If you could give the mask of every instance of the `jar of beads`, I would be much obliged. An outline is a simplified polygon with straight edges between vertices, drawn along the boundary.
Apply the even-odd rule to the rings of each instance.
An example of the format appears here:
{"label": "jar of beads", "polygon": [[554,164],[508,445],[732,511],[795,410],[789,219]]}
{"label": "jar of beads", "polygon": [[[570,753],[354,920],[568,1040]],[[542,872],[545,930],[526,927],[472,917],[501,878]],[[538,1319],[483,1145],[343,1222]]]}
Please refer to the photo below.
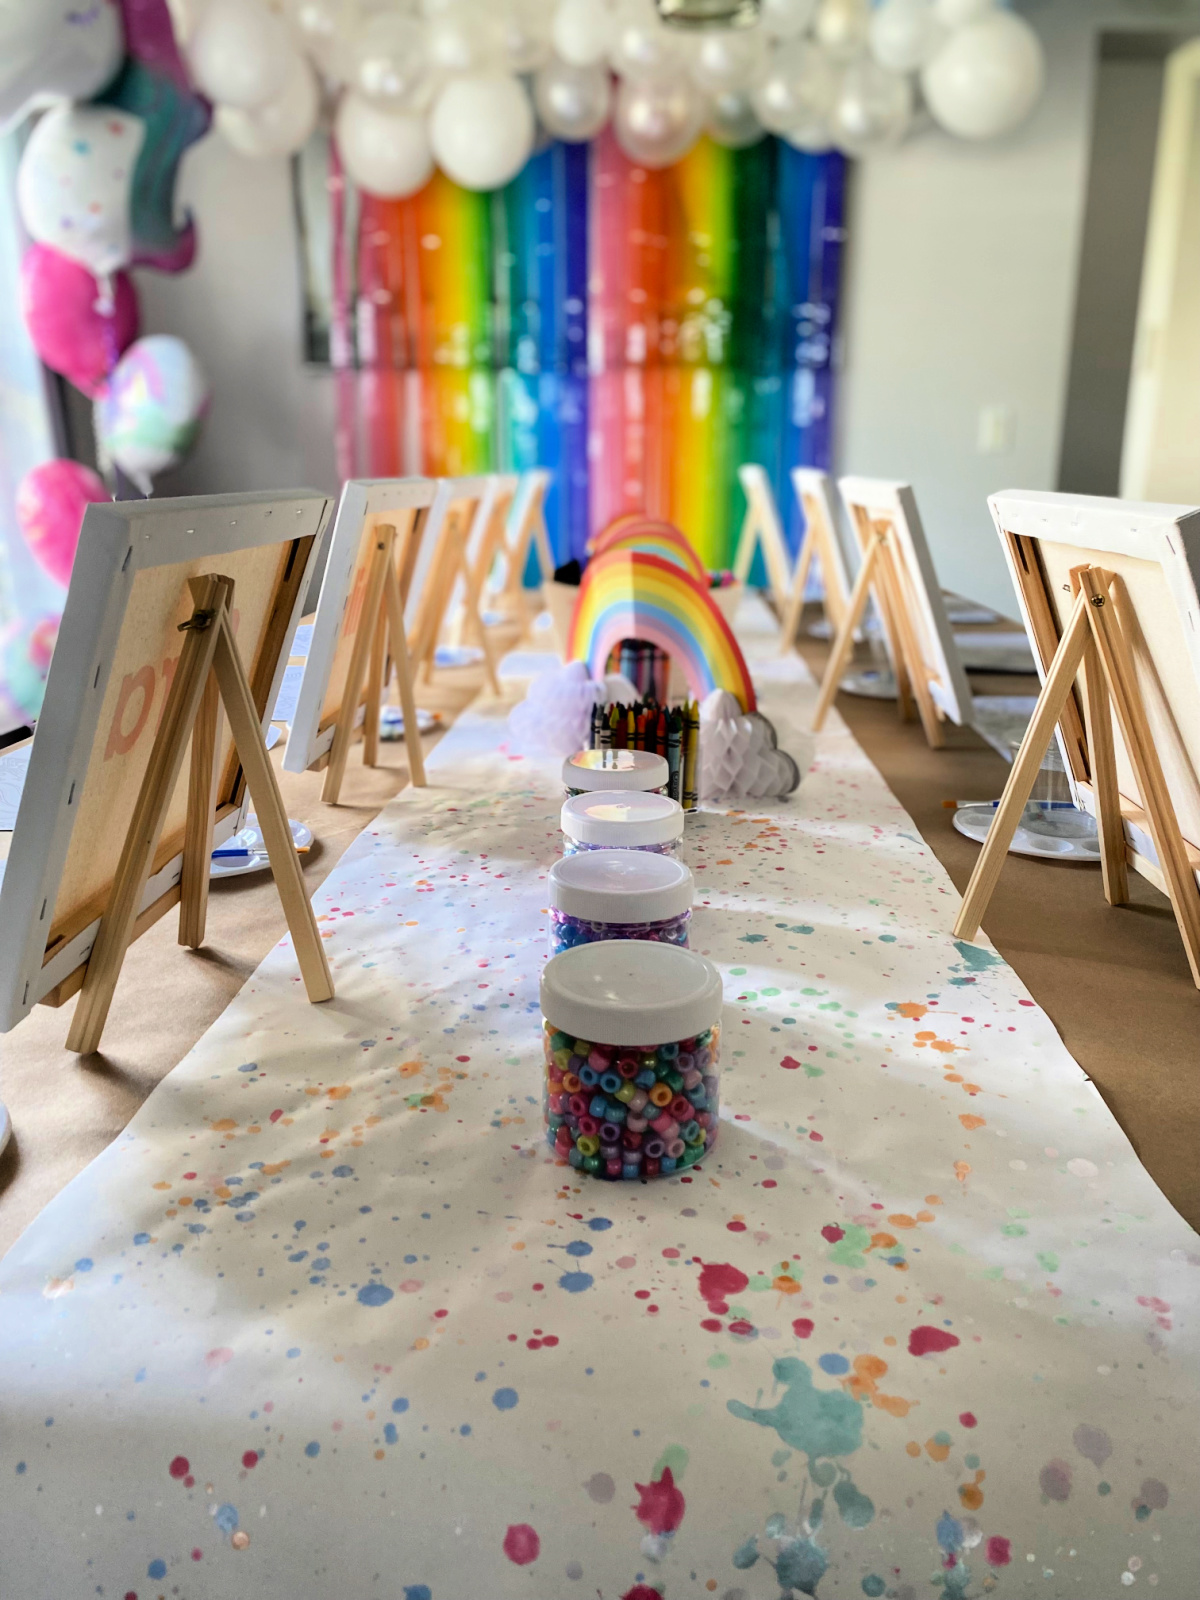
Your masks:
{"label": "jar of beads", "polygon": [[699,954],[667,944],[639,945],[621,941],[587,945],[556,956],[543,969],[540,994],[544,1029],[544,1109],[547,1140],[557,1156],[583,1172],[609,1179],[648,1179],[688,1170],[711,1148],[717,1136],[719,1108],[719,1052],[722,985],[717,968]]}
{"label": "jar of beads", "polygon": [[563,761],[562,780],[568,797],[595,791],[615,790],[665,793],[669,782],[669,767],[666,758],[653,752],[631,749],[592,749],[580,751]]}
{"label": "jar of beads", "polygon": [[635,940],[686,946],[694,891],[692,872],[685,864],[668,856],[629,850],[601,850],[567,856],[556,862],[549,875],[549,953],[552,957],[575,946],[608,940]]}
{"label": "jar of beads", "polygon": [[593,792],[576,796],[565,801],[561,811],[561,826],[564,837],[564,854],[619,848],[675,856],[679,854],[684,828],[685,814],[679,802],[666,795],[649,792],[618,790]]}

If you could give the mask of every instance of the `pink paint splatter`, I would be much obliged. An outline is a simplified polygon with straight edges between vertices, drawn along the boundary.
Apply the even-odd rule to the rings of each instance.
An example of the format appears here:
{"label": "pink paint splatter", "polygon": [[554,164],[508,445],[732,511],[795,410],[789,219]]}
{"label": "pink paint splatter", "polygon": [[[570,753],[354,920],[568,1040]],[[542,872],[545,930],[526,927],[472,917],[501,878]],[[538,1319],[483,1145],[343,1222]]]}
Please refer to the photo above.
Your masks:
{"label": "pink paint splatter", "polygon": [[708,1303],[710,1311],[717,1315],[724,1314],[728,1309],[727,1299],[744,1291],[748,1287],[749,1279],[745,1273],[728,1263],[703,1263],[699,1279],[699,1291],[702,1298]]}
{"label": "pink paint splatter", "polygon": [[812,1335],[815,1326],[812,1319],[804,1318],[794,1319],[792,1324],[793,1332],[798,1338],[807,1339]]}
{"label": "pink paint splatter", "polygon": [[172,1459],[168,1467],[169,1475],[174,1479],[179,1480],[185,1478],[190,1470],[189,1460],[185,1456],[179,1455]]}
{"label": "pink paint splatter", "polygon": [[800,1067],[801,1063],[790,1055],[786,1055],[780,1062],[781,1067],[788,1070],[794,1070]]}
{"label": "pink paint splatter", "polygon": [[822,1227],[821,1232],[822,1236],[830,1243],[835,1243],[841,1240],[844,1236],[844,1230],[838,1225],[830,1224]]}
{"label": "pink paint splatter", "polygon": [[660,1591],[641,1584],[637,1584],[622,1596],[620,1600],[663,1600]]}
{"label": "pink paint splatter", "polygon": [[985,1558],[989,1565],[996,1567],[1008,1565],[1011,1561],[1011,1541],[1005,1537],[993,1535],[987,1541],[985,1549]]}
{"label": "pink paint splatter", "polygon": [[219,1347],[211,1350],[205,1355],[205,1365],[211,1369],[215,1369],[227,1363],[233,1359],[234,1351],[227,1347]]}
{"label": "pink paint splatter", "polygon": [[508,1526],[503,1543],[504,1553],[512,1563],[521,1566],[530,1564],[536,1560],[540,1553],[540,1539],[536,1531],[528,1524],[520,1524]]}
{"label": "pink paint splatter", "polygon": [[977,1419],[973,1413],[969,1411],[965,1411],[959,1415],[959,1422],[965,1428],[972,1429],[977,1426]]}
{"label": "pink paint splatter", "polygon": [[959,1345],[960,1341],[958,1337],[942,1329],[926,1325],[922,1325],[913,1329],[910,1333],[907,1349],[911,1355],[920,1357],[933,1353],[941,1353]]}
{"label": "pink paint splatter", "polygon": [[242,1454],[241,1460],[243,1468],[250,1470],[257,1466],[259,1457],[256,1450],[248,1450]]}
{"label": "pink paint splatter", "polygon": [[678,1529],[684,1517],[686,1506],[684,1497],[675,1485],[672,1470],[665,1466],[661,1478],[647,1485],[635,1484],[640,1496],[639,1504],[633,1508],[640,1522],[656,1535],[672,1533]]}

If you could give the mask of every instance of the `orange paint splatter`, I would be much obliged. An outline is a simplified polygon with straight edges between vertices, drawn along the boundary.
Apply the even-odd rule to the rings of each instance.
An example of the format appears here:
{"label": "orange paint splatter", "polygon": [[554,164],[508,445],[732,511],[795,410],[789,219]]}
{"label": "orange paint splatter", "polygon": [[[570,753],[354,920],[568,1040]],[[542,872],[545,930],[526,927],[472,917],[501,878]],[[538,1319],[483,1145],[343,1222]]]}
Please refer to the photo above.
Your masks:
{"label": "orange paint splatter", "polygon": [[352,1092],[351,1086],[347,1085],[333,1086],[327,1091],[329,1099],[337,1101],[343,1100],[349,1097]]}
{"label": "orange paint splatter", "polygon": [[869,1354],[855,1357],[852,1374],[843,1380],[842,1387],[849,1391],[853,1398],[861,1402],[869,1400],[874,1407],[897,1417],[905,1417],[914,1403],[903,1398],[882,1393],[878,1387],[879,1380],[884,1377],[889,1369],[887,1363],[878,1357]]}
{"label": "orange paint splatter", "polygon": [[788,1274],[781,1274],[773,1279],[773,1287],[780,1293],[786,1295],[793,1295],[801,1292],[802,1284]]}
{"label": "orange paint splatter", "polygon": [[972,1169],[970,1164],[964,1161],[959,1160],[954,1163],[954,1170],[957,1180],[961,1183],[965,1184],[966,1180]]}
{"label": "orange paint splatter", "polygon": [[946,1460],[950,1452],[950,1445],[942,1444],[931,1438],[925,1443],[925,1449],[928,1455],[935,1461],[940,1463]]}
{"label": "orange paint splatter", "polygon": [[907,1214],[900,1213],[889,1215],[888,1220],[892,1226],[901,1229],[911,1229],[917,1226],[916,1219]]}
{"label": "orange paint splatter", "polygon": [[963,1127],[968,1131],[973,1131],[979,1128],[986,1126],[986,1118],[974,1114],[970,1114],[965,1113],[959,1115],[958,1119]]}
{"label": "orange paint splatter", "polygon": [[920,1444],[916,1441],[910,1441],[905,1445],[906,1453],[911,1457],[919,1457],[921,1449]]}
{"label": "orange paint splatter", "polygon": [[213,1131],[222,1132],[230,1131],[236,1128],[238,1124],[236,1120],[231,1118],[222,1118],[212,1122],[211,1127]]}
{"label": "orange paint splatter", "polygon": [[897,1014],[909,1020],[921,1020],[928,1012],[929,1006],[916,1002],[902,1002],[895,1007]]}

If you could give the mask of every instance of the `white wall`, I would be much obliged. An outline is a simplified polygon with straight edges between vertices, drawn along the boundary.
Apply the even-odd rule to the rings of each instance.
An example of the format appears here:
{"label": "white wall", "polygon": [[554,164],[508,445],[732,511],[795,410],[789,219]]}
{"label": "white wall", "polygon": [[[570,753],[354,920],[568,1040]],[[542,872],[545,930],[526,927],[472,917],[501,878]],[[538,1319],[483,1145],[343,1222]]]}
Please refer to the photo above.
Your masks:
{"label": "white wall", "polygon": [[211,410],[199,445],[180,469],[158,481],[157,492],[168,495],[304,486],[336,491],[333,386],[328,374],[304,368],[301,358],[302,303],[288,161],[251,162],[235,153],[221,136],[212,134],[186,154],[178,194],[198,218],[199,248],[195,266],[174,277],[147,271],[138,274],[144,332],[175,333],[187,341],[204,367],[212,388]]}
{"label": "white wall", "polygon": [[[1095,32],[1102,12],[1087,0],[1057,0],[1031,16],[1047,52],[1046,96],[1028,124],[1015,135],[991,145],[969,145],[929,128],[895,151],[859,165],[852,188],[844,301],[845,361],[839,404],[839,470],[913,482],[942,585],[1017,616],[1015,599],[986,505],[986,495],[1004,487],[1052,489],[1056,484],[1086,177]],[[1015,424],[1011,451],[997,455],[979,454],[976,435],[982,406],[1010,406]]]}

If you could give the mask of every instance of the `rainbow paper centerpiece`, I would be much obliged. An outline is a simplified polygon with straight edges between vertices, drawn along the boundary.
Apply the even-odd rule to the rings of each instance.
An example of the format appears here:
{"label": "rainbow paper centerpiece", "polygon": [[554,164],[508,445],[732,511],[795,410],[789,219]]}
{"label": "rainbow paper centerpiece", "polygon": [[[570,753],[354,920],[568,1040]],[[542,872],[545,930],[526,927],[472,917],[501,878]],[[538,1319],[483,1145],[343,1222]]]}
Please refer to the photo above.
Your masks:
{"label": "rainbow paper centerpiece", "polygon": [[623,549],[656,555],[680,567],[706,588],[709,583],[709,575],[693,546],[683,533],[668,522],[633,515],[617,519],[597,535],[591,546],[592,559],[614,550]]}
{"label": "rainbow paper centerpiece", "polygon": [[642,640],[662,649],[681,670],[693,697],[702,701],[715,687],[731,692],[746,712],[756,709],[754,689],[742,652],[724,616],[710,597],[708,589],[676,563],[658,555],[618,548],[594,558],[586,568],[573,614],[567,645],[567,660],[585,660],[594,679],[603,677],[610,652],[626,639]]}

